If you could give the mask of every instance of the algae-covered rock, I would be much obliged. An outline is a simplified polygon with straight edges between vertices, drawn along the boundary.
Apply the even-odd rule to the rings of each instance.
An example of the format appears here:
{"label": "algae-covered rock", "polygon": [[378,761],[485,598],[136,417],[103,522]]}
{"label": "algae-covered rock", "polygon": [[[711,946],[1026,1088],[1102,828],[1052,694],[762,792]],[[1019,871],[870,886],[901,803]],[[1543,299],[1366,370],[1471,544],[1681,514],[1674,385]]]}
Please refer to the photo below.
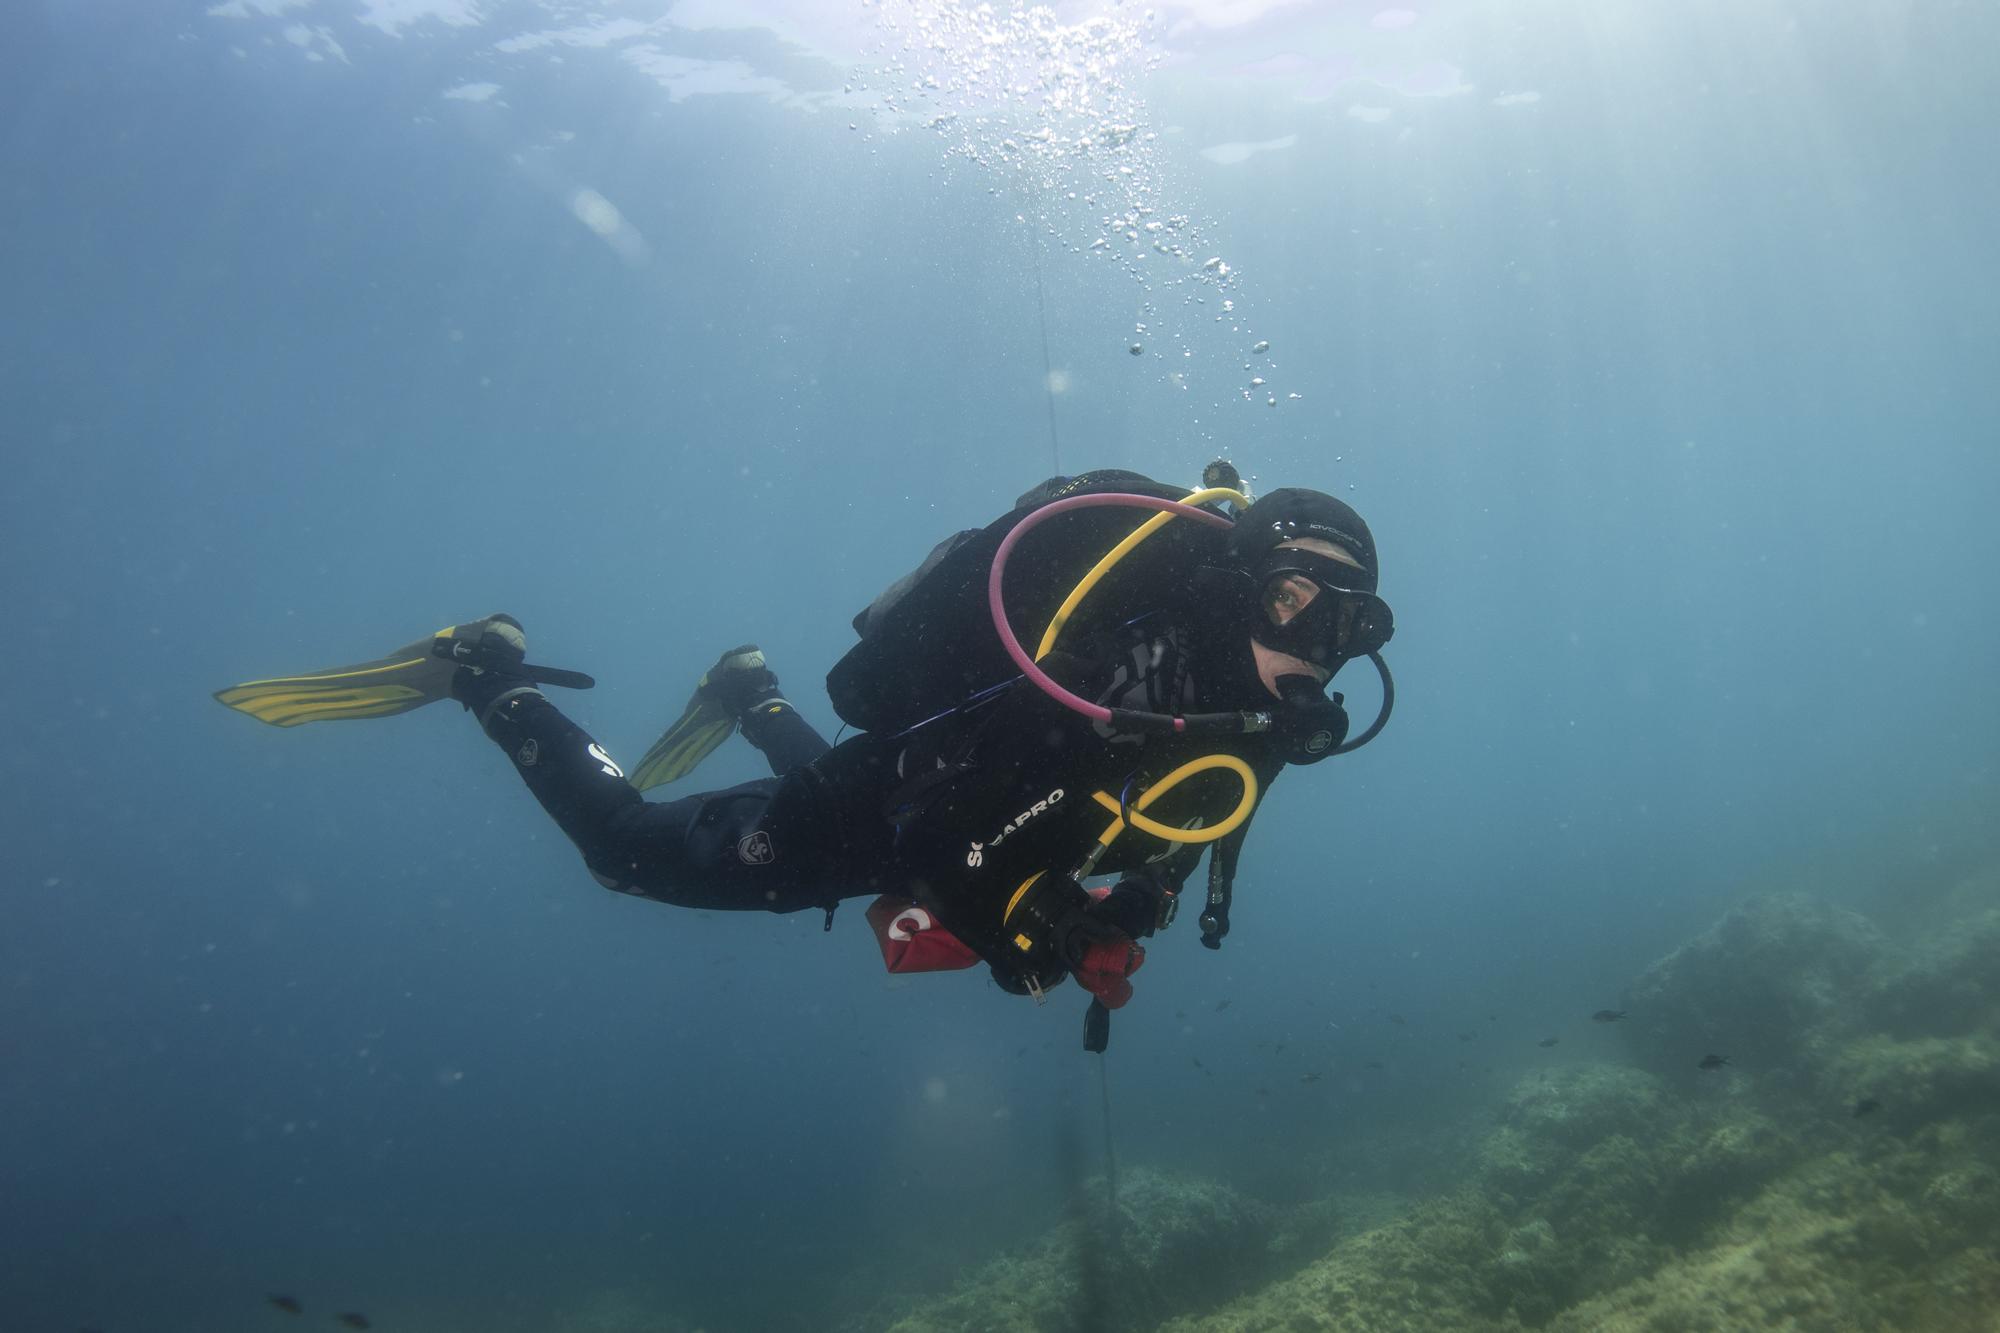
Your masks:
{"label": "algae-covered rock", "polygon": [[1751,1328],[1845,1330],[1916,1329],[1949,1333],[1991,1330],[2000,1301],[2000,1258],[1991,1241],[2000,1233],[2000,1181],[1987,1161],[2000,1146],[1994,1119],[1880,1144],[1876,1151],[1825,1153],[1773,1182],[1737,1210],[1707,1244],[1676,1256],[1645,1277],[1602,1292],[1567,1309],[1546,1326],[1561,1333],[1624,1329],[1679,1333],[1728,1333]]}
{"label": "algae-covered rock", "polygon": [[1143,1169],[1130,1172],[1120,1182],[1115,1220],[1107,1217],[1107,1210],[1094,1209],[1087,1223],[1103,1232],[1115,1251],[1117,1266],[1149,1284],[1185,1282],[1188,1270],[1219,1264],[1236,1267],[1253,1262],[1267,1247],[1275,1227],[1275,1211],[1214,1181],[1176,1173]]}
{"label": "algae-covered rock", "polygon": [[1140,1169],[1121,1178],[1115,1212],[1100,1194],[1077,1215],[1060,1223],[1028,1250],[993,1261],[946,1295],[893,1322],[892,1333],[927,1333],[976,1328],[1001,1333],[1112,1333],[1153,1328],[1174,1313],[1210,1307],[1273,1275],[1278,1213],[1217,1183],[1177,1173]]}
{"label": "algae-covered rock", "polygon": [[1847,1043],[1830,1058],[1821,1074],[1821,1087],[1828,1103],[1874,1103],[1873,1113],[1885,1123],[1901,1128],[1959,1114],[1977,1113],[2000,1105],[2000,1037],[1984,1032],[1970,1035],[1899,1040],[1876,1034]]}
{"label": "algae-covered rock", "polygon": [[1918,940],[1899,968],[1881,980],[1871,1006],[1873,1025],[1897,1035],[1948,1035],[2000,1028],[2000,908],[1986,908]]}
{"label": "algae-covered rock", "polygon": [[1536,1140],[1558,1148],[1580,1150],[1612,1134],[1640,1134],[1661,1130],[1671,1117],[1658,1078],[1629,1066],[1605,1063],[1588,1063],[1535,1071],[1519,1080],[1509,1093],[1502,1111],[1503,1120]]}
{"label": "algae-covered rock", "polygon": [[1341,1242],[1331,1253],[1295,1273],[1210,1314],[1184,1316],[1161,1325],[1161,1333],[1431,1333],[1444,1329],[1478,1332],[1516,1326],[1499,1319],[1500,1302],[1492,1282],[1498,1260],[1511,1232],[1505,1219],[1489,1201],[1470,1191],[1421,1204],[1393,1223]]}
{"label": "algae-covered rock", "polygon": [[[1582,1064],[1539,1070],[1515,1081],[1486,1124],[1446,1155],[1469,1163],[1451,1190],[1390,1217],[1339,1186],[1356,1176],[1335,1154],[1306,1183],[1323,1196],[1287,1213],[1258,1206],[1213,1183],[1134,1172],[1115,1212],[1085,1210],[1025,1252],[996,1262],[893,1333],[951,1329],[1192,1333],[1355,1333],[1646,1330],[1658,1333],[1914,1329],[1993,1333],[2000,1290],[2000,915],[1987,910],[1898,948],[1857,915],[1795,897],[1751,902],[1649,969],[1629,991],[1627,1034],[1643,1065]],[[1732,1057],[1720,1072],[1694,1068],[1709,1051]]]}
{"label": "algae-covered rock", "polygon": [[1686,1085],[1699,1077],[1698,1063],[1708,1054],[1728,1055],[1737,1070],[1804,1079],[1834,1043],[1863,1025],[1881,974],[1895,966],[1895,953],[1880,931],[1862,916],[1797,894],[1756,899],[1731,910],[1717,925],[1649,967],[1629,989],[1624,1033],[1641,1066]]}
{"label": "algae-covered rock", "polygon": [[1580,1153],[1611,1134],[1644,1137],[1663,1134],[1671,1118],[1657,1077],[1627,1066],[1593,1063],[1535,1071],[1517,1081],[1500,1110],[1501,1125],[1483,1138],[1473,1160],[1476,1176],[1498,1193],[1515,1197],[1545,1186]]}

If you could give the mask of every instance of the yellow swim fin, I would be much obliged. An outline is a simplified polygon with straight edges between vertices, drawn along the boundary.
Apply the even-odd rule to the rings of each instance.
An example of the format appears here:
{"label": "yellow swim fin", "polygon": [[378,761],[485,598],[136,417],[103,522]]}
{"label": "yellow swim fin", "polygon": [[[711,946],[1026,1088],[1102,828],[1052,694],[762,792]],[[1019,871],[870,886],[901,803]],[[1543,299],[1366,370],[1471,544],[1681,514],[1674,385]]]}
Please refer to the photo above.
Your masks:
{"label": "yellow swim fin", "polygon": [[290,676],[249,681],[215,692],[214,697],[224,705],[274,726],[291,727],[315,721],[365,719],[392,716],[448,697],[454,672],[462,665],[480,666],[490,631],[515,648],[506,668],[541,682],[586,689],[595,682],[583,674],[527,665],[519,660],[525,642],[518,623],[506,615],[495,615],[440,630],[373,661]]}
{"label": "yellow swim fin", "polygon": [[652,745],[628,777],[633,786],[642,792],[684,777],[733,734],[739,724],[736,703],[765,682],[775,680],[768,671],[764,654],[752,643],[728,650],[702,677],[681,716]]}

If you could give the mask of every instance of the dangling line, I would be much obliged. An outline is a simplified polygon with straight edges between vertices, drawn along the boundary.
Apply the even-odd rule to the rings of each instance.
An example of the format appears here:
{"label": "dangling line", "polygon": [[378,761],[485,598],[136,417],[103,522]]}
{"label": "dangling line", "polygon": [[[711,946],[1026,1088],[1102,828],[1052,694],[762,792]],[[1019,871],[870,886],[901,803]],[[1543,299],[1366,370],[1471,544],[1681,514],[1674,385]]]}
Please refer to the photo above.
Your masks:
{"label": "dangling line", "polygon": [[1109,1224],[1113,1243],[1117,1243],[1118,1224],[1121,1218],[1118,1203],[1119,1192],[1117,1162],[1113,1136],[1108,1074],[1103,1053],[1099,1051],[1097,1060],[1103,1125]]}
{"label": "dangling line", "polygon": [[1044,380],[1054,476],[1064,475],[1061,463],[1055,408],[1053,374],[1050,358],[1046,310],[1040,259],[1040,239],[1032,236],[1031,241],[1035,273],[1037,297],[1041,331],[1041,341],[1045,373]]}

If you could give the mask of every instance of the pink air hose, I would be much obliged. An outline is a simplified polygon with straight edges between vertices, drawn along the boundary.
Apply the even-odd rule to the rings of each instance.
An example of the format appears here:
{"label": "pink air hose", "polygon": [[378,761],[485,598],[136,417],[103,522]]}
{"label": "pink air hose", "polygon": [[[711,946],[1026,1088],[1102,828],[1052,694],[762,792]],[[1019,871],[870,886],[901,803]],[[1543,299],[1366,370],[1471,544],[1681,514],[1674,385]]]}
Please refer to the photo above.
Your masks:
{"label": "pink air hose", "polygon": [[[1028,532],[1049,518],[1076,509],[1094,507],[1128,507],[1170,513],[1226,530],[1234,526],[1230,520],[1214,513],[1175,501],[1128,493],[1103,493],[1072,497],[1052,502],[1030,513],[1010,530],[995,552],[988,580],[989,607],[995,628],[1006,651],[1028,679],[1056,702],[1097,722],[1110,723],[1113,711],[1066,690],[1042,670],[1019,642],[1007,620],[1002,592],[1006,563],[1016,543]],[[1185,731],[1185,719],[1174,718],[1173,730]]]}

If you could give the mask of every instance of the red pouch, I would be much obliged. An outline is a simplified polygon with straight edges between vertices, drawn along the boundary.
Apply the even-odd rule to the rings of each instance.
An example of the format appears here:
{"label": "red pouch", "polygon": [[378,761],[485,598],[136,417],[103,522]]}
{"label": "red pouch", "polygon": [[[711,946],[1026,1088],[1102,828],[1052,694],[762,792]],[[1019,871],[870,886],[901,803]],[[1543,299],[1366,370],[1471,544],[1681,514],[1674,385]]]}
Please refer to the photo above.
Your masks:
{"label": "red pouch", "polygon": [[877,937],[887,970],[893,973],[921,972],[964,969],[980,961],[978,954],[943,927],[930,912],[906,898],[884,894],[869,907],[865,916]]}

